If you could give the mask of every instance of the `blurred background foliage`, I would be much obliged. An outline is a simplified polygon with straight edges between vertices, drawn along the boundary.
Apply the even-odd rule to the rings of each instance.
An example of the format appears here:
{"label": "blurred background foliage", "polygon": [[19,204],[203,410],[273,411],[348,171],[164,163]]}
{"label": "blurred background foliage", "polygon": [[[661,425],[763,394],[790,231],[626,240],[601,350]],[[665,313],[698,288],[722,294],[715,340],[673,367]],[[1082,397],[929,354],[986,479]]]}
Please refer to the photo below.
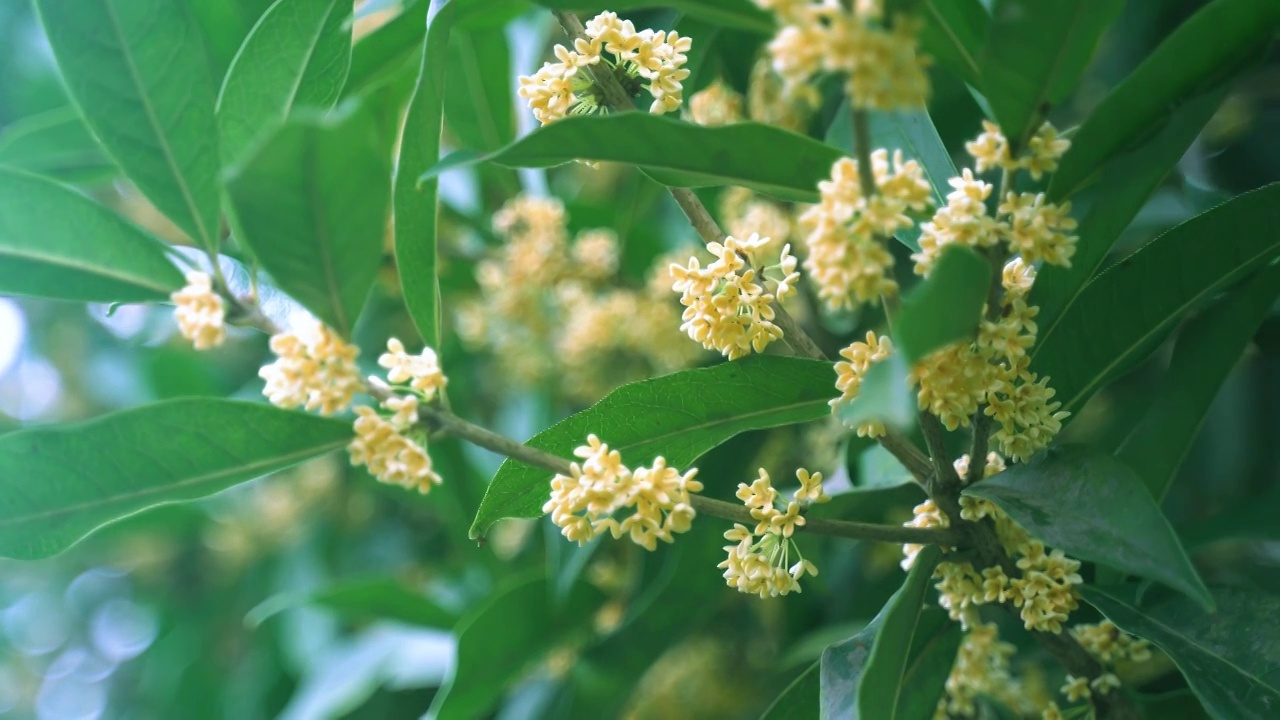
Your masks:
{"label": "blurred background foliage", "polygon": [[[0,564],[0,715],[42,718],[339,718],[419,716],[458,666],[483,663],[485,672],[451,688],[458,717],[755,717],[830,644],[868,622],[900,582],[899,548],[803,537],[823,573],[801,595],[765,601],[726,589],[715,567],[723,553],[718,522],[704,522],[679,543],[650,554],[629,543],[572,546],[545,520],[500,523],[483,547],[467,539],[467,526],[499,458],[446,439],[431,446],[446,484],[425,498],[376,483],[335,454],[206,500],[156,509],[119,523],[53,560]],[[477,265],[500,250],[488,218],[519,191],[563,198],[570,231],[612,227],[623,249],[613,288],[642,294],[657,260],[695,239],[659,186],[630,168],[574,166],[519,172],[495,167],[444,176],[444,357],[456,413],[522,439],[622,383],[661,369],[606,352],[566,372],[561,348],[547,347],[542,372],[513,372],[511,352],[466,329],[466,307],[478,298]],[[165,308],[92,306],[0,298],[0,432],[35,423],[78,420],[159,399],[195,395],[258,398],[266,338],[244,331],[218,351],[197,354],[177,336]],[[1280,589],[1280,539],[1272,510],[1280,496],[1280,460],[1273,443],[1280,421],[1280,315],[1272,313],[1222,389],[1164,507],[1194,550],[1206,581]],[[71,108],[37,19],[24,0],[0,2],[0,161],[69,181],[174,243],[186,240],[121,179]],[[1113,250],[1119,256],[1219,201],[1280,178],[1280,63],[1274,57],[1238,78],[1212,121]],[[876,450],[820,424],[740,436],[699,463],[710,495],[727,495],[761,465],[785,477],[797,464],[830,472],[858,495],[854,519],[900,521],[919,498]],[[519,2],[501,2],[485,24],[450,49],[458,73],[446,102],[446,145],[487,149],[534,124],[518,105],[490,128],[458,94],[497,81],[513,96],[515,75],[534,71],[559,35],[548,13]],[[395,118],[413,84],[426,1],[371,0],[356,11],[354,79]],[[1061,129],[1076,123],[1200,2],[1127,2],[1077,93],[1052,116]],[[744,93],[763,35],[716,27],[666,11],[636,11],[637,26],[674,27],[694,37],[692,93],[718,77]],[[1069,429],[1070,437],[1112,447],[1142,415],[1168,362],[1173,342],[1092,400]],[[264,0],[185,0],[200,27],[212,77],[221,78],[239,45],[269,4]],[[930,111],[951,151],[976,134],[982,114],[971,93],[951,75],[937,71]],[[413,336],[389,261],[355,340],[370,349],[388,335]],[[822,315],[820,342],[837,348],[877,318]],[[1155,697],[1185,688],[1175,672],[1141,689]],[[815,112],[809,130],[820,137],[834,107]],[[550,314],[546,338],[571,319]],[[694,351],[677,364],[706,362]],[[1018,644],[1020,627],[1000,631]]]}

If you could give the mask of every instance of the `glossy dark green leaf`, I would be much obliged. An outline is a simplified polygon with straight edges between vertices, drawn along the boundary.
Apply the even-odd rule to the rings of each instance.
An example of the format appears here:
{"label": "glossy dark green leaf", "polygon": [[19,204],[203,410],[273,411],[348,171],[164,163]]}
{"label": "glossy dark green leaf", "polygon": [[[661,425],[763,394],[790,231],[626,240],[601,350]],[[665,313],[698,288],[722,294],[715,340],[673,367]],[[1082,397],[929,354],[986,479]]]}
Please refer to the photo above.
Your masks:
{"label": "glossy dark green leaf", "polygon": [[348,336],[374,281],[381,260],[390,190],[390,170],[387,154],[372,117],[362,109],[346,107],[346,111],[325,117],[302,113],[279,128],[242,165],[232,171],[226,185],[240,236],[278,285],[331,327]]}
{"label": "glossy dark green leaf", "polygon": [[906,293],[893,327],[894,348],[902,354],[908,364],[915,363],[933,351],[966,338],[972,339],[976,334],[990,286],[992,270],[987,260],[969,248],[952,246],[944,249],[936,265],[928,277]]}
{"label": "glossy dark green leaf", "polygon": [[1211,609],[1212,600],[1165,517],[1136,473],[1111,455],[1079,445],[1050,448],[1027,463],[1014,465],[1007,471],[970,485],[963,494],[991,500],[1033,536],[1077,559],[1100,563],[1121,571],[1164,583]]}
{"label": "glossy dark green leaf", "polygon": [[1124,3],[1119,0],[997,0],[979,63],[982,70],[982,89],[1005,135],[1016,149],[1022,147],[1044,121],[1051,108],[1061,102],[1075,87],[1108,25],[1119,15]]}
{"label": "glossy dark green leaf", "polygon": [[[633,468],[647,464],[661,454],[671,466],[684,469],[701,455],[741,432],[815,420],[829,414],[828,401],[836,394],[831,364],[819,361],[775,356],[753,356],[703,369],[688,370],[620,387],[591,407],[556,424],[528,440],[528,445],[568,459],[592,432],[622,454],[624,464]],[[473,537],[483,536],[497,520],[510,517],[539,517],[550,492],[551,472],[508,459],[504,462],[488,488],[470,532]]]}
{"label": "glossy dark green leaf", "polygon": [[417,626],[450,630],[458,620],[458,616],[400,581],[389,577],[372,577],[340,582],[309,593],[279,595],[266,600],[251,611],[245,619],[248,624],[256,626],[283,611],[299,607],[316,607],[331,611],[342,617],[359,622],[389,620]]}
{"label": "glossy dark green leaf", "polygon": [[164,244],[73,189],[47,179],[14,170],[0,169],[0,294],[27,295],[88,302],[135,302],[161,300],[183,285],[182,276],[167,257]]}
{"label": "glossy dark green leaf", "polygon": [[1219,389],[1251,341],[1255,332],[1280,294],[1280,263],[1260,270],[1191,322],[1181,331],[1169,368],[1161,382],[1161,389],[1145,417],[1119,448],[1117,456],[1136,471],[1154,497],[1163,499],[1198,432]]}
{"label": "glossy dark green leaf", "polygon": [[298,107],[328,109],[337,101],[348,71],[351,55],[350,17],[352,8],[346,0],[276,0],[254,27],[232,62],[222,85],[217,107],[223,165],[236,165],[255,144],[277,127]]}
{"label": "glossy dark green leaf", "polygon": [[811,720],[820,715],[820,662],[815,662],[791,682],[787,687],[761,715],[759,720]]}
{"label": "glossy dark green leaf", "polygon": [[219,167],[214,85],[196,27],[182,5],[168,0],[38,0],[36,4],[68,91],[101,145],[153,204],[202,247],[214,250],[218,245]]}
{"label": "glossy dark green leaf", "polygon": [[[772,35],[776,28],[771,15],[757,7],[749,0],[612,0],[608,2],[597,0],[534,0],[535,4],[554,10],[568,10],[585,14],[605,8],[616,11],[658,7],[671,8],[685,14],[725,26]],[[583,17],[584,22],[589,18]]]}
{"label": "glossy dark green leaf", "polygon": [[1130,148],[1163,126],[1174,109],[1223,82],[1260,53],[1268,44],[1280,23],[1280,4],[1270,0],[1214,0],[1180,26],[1163,42],[1095,108],[1072,139],[1072,146],[1063,159],[1049,186],[1048,195],[1055,201],[1070,196],[1113,156]]}
{"label": "glossy dark green leaf", "polygon": [[23,430],[0,436],[0,478],[4,479],[4,493],[0,495],[0,556],[22,559],[44,558],[61,552],[100,526],[160,504],[197,499],[344,446],[351,439],[350,423],[277,409],[268,405],[221,399],[190,399],[169,401],[116,413],[82,423]]}
{"label": "glossy dark green leaf", "polygon": [[898,698],[897,717],[915,720],[930,720],[935,717],[937,706],[955,662],[964,634],[959,624],[951,620],[948,613],[940,608],[930,607],[924,611],[902,682],[902,691]]}
{"label": "glossy dark green leaf", "polygon": [[1080,588],[1084,598],[1123,630],[1149,640],[1169,655],[1201,702],[1214,718],[1225,720],[1274,718],[1280,703],[1280,627],[1274,620],[1280,616],[1280,596],[1245,588],[1215,588],[1213,595],[1219,610],[1211,615],[1180,596],[1172,596],[1147,607],[1139,607],[1128,601],[1123,592],[1111,592],[1087,585]]}
{"label": "glossy dark green leaf", "polygon": [[515,136],[515,120],[513,108],[509,48],[503,26],[497,25],[470,30],[459,28],[455,29],[449,42],[444,101],[444,111],[448,129],[462,147],[479,150],[494,150],[511,142]]}
{"label": "glossy dark green leaf", "polygon": [[1040,308],[1036,318],[1042,337],[1051,334],[1064,312],[1074,304],[1088,281],[1096,274],[1113,245],[1130,224],[1165,177],[1174,167],[1220,104],[1223,92],[1213,91],[1181,107],[1153,137],[1131,152],[1115,157],[1101,170],[1100,179],[1093,194],[1094,200],[1080,222],[1076,249],[1069,268],[1051,265],[1041,266],[1032,291],[1031,303]]}
{"label": "glossy dark green leaf", "polygon": [[1083,292],[1054,328],[1042,331],[1034,351],[1032,369],[1049,378],[1065,411],[1076,411],[1098,389],[1150,352],[1186,313],[1280,254],[1280,236],[1273,231],[1280,223],[1280,182],[1239,196],[1172,229],[1098,276]]}
{"label": "glossy dark green leaf", "polygon": [[20,119],[7,126],[0,134],[0,166],[12,167],[47,176],[66,182],[95,182],[105,180],[118,173],[113,162],[108,159],[88,130],[78,112],[73,108],[65,107]]}
{"label": "glossy dark green leaf", "polygon": [[858,688],[876,636],[884,619],[884,609],[864,629],[848,639],[830,646],[823,653],[820,662],[820,698],[819,707],[821,720],[842,720],[858,718],[857,701]]}
{"label": "glossy dark green leaf", "polygon": [[541,655],[567,634],[590,625],[594,608],[602,599],[597,590],[587,584],[579,584],[562,607],[552,602],[552,591],[544,577],[521,578],[498,592],[487,602],[473,609],[458,623],[456,660],[451,680],[436,696],[426,717],[436,720],[466,720],[486,716],[531,658]]}
{"label": "glossy dark green leaf", "polygon": [[905,429],[915,421],[917,407],[915,393],[907,382],[908,367],[901,354],[895,351],[887,359],[874,363],[862,378],[858,395],[853,401],[839,406],[837,412],[841,420],[848,426],[855,427],[863,422],[877,420],[896,428]]}
{"label": "glossy dark green leaf", "polygon": [[[464,155],[465,160],[448,157],[437,166],[426,171],[422,179],[429,180],[444,170],[484,160],[511,167],[549,167],[579,159],[636,164],[658,181],[671,186],[692,187],[733,185],[746,187],[785,199],[816,202],[818,182],[828,176],[832,165],[841,155],[839,150],[802,135],[768,125],[746,122],[717,127],[706,127],[643,112],[628,112],[605,115],[573,116],[548,124],[503,148],[483,156]],[[743,147],[753,148],[751,153],[740,152]]]}
{"label": "glossy dark green leaf", "polygon": [[[925,720],[932,717],[958,647],[959,631],[940,608],[926,605],[934,596],[932,574],[941,557],[941,552],[935,545],[920,551],[903,585],[889,600],[880,614],[880,625],[857,683],[856,708],[827,717],[880,718],[887,720]],[[937,652],[942,662],[930,662],[932,653],[916,658],[919,662],[912,663],[912,652],[931,647],[935,641],[942,641],[944,635],[951,636],[942,643],[943,652],[950,646],[951,658]]]}
{"label": "glossy dark green leaf", "polygon": [[942,66],[973,86],[981,87],[981,72],[979,62],[990,22],[990,16],[979,0],[925,0],[918,11],[923,23],[919,36],[921,47]]}

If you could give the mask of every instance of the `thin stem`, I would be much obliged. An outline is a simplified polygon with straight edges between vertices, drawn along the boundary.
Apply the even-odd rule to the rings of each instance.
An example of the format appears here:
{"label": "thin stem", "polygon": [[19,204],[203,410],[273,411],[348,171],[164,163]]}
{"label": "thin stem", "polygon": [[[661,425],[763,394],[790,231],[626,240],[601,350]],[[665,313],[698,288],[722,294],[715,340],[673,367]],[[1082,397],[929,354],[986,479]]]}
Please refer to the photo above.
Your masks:
{"label": "thin stem", "polygon": [[872,169],[871,156],[871,145],[869,115],[865,109],[856,109],[852,110],[853,139],[854,149],[857,159],[859,177],[862,193],[867,199],[876,194],[877,190]]}
{"label": "thin stem", "polygon": [[886,428],[886,434],[878,438],[879,444],[892,454],[912,475],[920,484],[926,484],[928,480],[934,473],[934,468],[929,459],[917,446],[904,436],[894,430]]}

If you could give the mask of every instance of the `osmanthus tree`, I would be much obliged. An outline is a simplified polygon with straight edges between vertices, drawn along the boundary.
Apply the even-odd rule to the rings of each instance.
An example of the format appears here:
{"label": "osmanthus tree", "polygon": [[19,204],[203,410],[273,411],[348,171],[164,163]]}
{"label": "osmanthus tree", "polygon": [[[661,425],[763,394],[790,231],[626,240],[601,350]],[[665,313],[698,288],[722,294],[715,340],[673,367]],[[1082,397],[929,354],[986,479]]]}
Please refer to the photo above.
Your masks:
{"label": "osmanthus tree", "polygon": [[[0,168],[0,292],[84,303],[172,303],[178,331],[199,351],[248,340],[238,325],[270,335],[261,400],[190,398],[137,407],[76,424],[25,429],[0,436],[0,555],[29,560],[57,554],[104,525],[159,504],[192,500],[338,449],[379,481],[436,497],[460,481],[432,460],[431,447],[452,437],[505,456],[477,504],[453,493],[436,508],[483,542],[501,519],[549,517],[558,532],[524,539],[541,562],[488,567],[494,589],[453,625],[459,641],[453,676],[430,707],[436,718],[484,717],[548,651],[562,665],[560,699],[540,712],[571,717],[610,717],[661,682],[643,673],[711,618],[741,616],[745,700],[723,714],[783,717],[1167,717],[1266,718],[1280,713],[1280,599],[1253,589],[1206,586],[1160,506],[1216,393],[1280,294],[1280,185],[1233,196],[1108,265],[1114,245],[1213,115],[1233,78],[1260,62],[1280,23],[1274,0],[1212,0],[1171,31],[1072,128],[1050,125],[1123,8],[1119,0],[756,0],[619,0],[607,11],[578,0],[408,2],[353,41],[352,4],[344,0],[276,0],[253,25],[220,79],[209,68],[194,17],[169,0],[35,0],[59,70],[95,147],[189,242],[165,243],[35,164]],[[1060,440],[1092,398],[1152,355],[1180,328],[1167,368],[1120,438],[1084,445]],[[486,428],[484,394],[538,386],[579,411],[520,442]],[[944,146],[926,108],[939,81],[976,100],[967,142]],[[815,632],[796,663],[749,638],[769,615]],[[885,577],[899,587],[880,609],[865,607],[855,569],[900,548]],[[510,72],[510,42],[546,29],[538,65]],[[867,611],[861,629],[822,618],[833,603]],[[861,470],[851,485],[844,454]]]}

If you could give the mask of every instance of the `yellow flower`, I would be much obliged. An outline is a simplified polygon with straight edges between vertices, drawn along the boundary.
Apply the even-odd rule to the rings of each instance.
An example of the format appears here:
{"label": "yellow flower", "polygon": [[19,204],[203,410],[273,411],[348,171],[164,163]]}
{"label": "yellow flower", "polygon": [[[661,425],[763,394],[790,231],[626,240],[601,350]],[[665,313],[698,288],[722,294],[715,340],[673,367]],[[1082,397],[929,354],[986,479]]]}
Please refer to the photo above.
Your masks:
{"label": "yellow flower", "polygon": [[[776,298],[757,279],[757,272],[752,266],[753,254],[768,243],[768,239],[753,235],[743,241],[730,235],[723,243],[710,243],[707,247],[717,258],[704,270],[696,257],[691,257],[685,267],[674,263],[669,267],[674,280],[672,288],[681,294],[680,302],[686,308],[682,316],[681,330],[710,350],[716,350],[733,360],[753,352],[762,352],[767,345],[783,336],[781,329],[774,324],[775,312],[771,305]],[[793,271],[776,286],[790,293],[795,281]]]}
{"label": "yellow flower", "polygon": [[393,337],[387,340],[388,352],[380,356],[378,362],[381,367],[388,369],[387,378],[390,383],[409,383],[411,388],[419,393],[426,400],[431,400],[437,391],[444,388],[448,380],[442,373],[436,353],[429,347],[424,347],[419,355],[408,355],[401,341]]}
{"label": "yellow flower", "polygon": [[212,279],[204,272],[192,271],[186,274],[187,285],[169,296],[175,305],[175,319],[182,337],[192,341],[195,350],[204,350],[219,346],[226,340],[224,300],[212,289]]}
{"label": "yellow flower", "polygon": [[355,437],[348,447],[351,463],[356,466],[366,465],[370,473],[381,482],[399,485],[408,489],[415,489],[424,494],[443,481],[434,471],[431,459],[422,446],[405,436],[397,425],[397,420],[389,421],[381,417],[374,409],[367,406],[356,407],[357,418],[354,424]]}
{"label": "yellow flower", "polygon": [[1071,702],[1090,699],[1091,695],[1088,678],[1082,677],[1076,677],[1068,674],[1060,691]]}
{"label": "yellow flower", "polygon": [[295,333],[282,333],[272,336],[269,346],[277,356],[277,360],[259,370],[259,374],[266,382],[262,393],[274,404],[287,409],[301,406],[324,415],[333,415],[349,406],[356,392],[363,388],[355,361],[359,351],[355,346],[345,343],[334,331],[317,321],[311,320]]}

